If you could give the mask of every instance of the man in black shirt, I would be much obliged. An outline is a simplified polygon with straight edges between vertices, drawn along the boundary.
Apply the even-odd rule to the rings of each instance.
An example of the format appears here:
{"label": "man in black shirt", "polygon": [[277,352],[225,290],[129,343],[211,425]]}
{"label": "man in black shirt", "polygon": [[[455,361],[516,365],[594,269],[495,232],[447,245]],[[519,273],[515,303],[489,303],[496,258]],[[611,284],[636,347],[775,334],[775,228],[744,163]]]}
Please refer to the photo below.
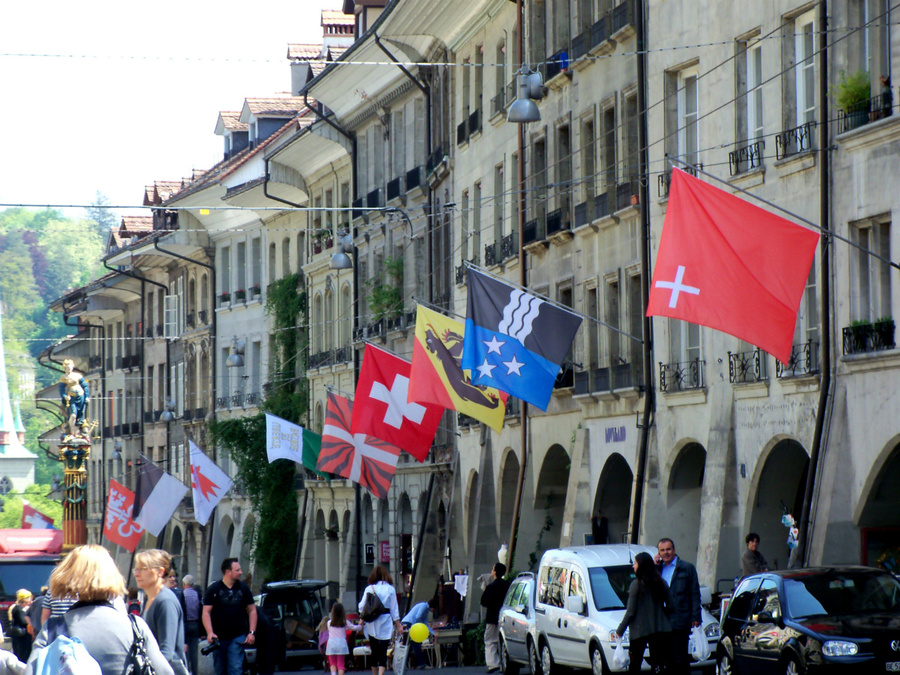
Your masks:
{"label": "man in black shirt", "polygon": [[257,619],[255,602],[249,587],[240,580],[242,573],[241,565],[236,558],[226,558],[221,565],[223,576],[222,581],[216,581],[208,587],[203,599],[203,611],[202,618],[208,642],[218,639],[220,647],[213,652],[214,667],[216,675],[241,675],[243,668],[244,645],[254,645]]}
{"label": "man in black shirt", "polygon": [[491,583],[484,589],[480,604],[486,608],[484,641],[485,645],[485,656],[488,673],[494,673],[500,669],[499,647],[499,613],[510,585],[504,578],[507,570],[503,563],[496,562],[491,573]]}

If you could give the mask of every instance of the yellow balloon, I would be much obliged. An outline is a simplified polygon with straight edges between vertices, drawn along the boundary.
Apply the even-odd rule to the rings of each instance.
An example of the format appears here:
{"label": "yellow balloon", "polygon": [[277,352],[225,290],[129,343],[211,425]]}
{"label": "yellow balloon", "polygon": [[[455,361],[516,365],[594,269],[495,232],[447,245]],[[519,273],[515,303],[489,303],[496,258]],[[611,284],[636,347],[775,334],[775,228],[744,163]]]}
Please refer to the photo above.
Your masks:
{"label": "yellow balloon", "polygon": [[420,643],[425,641],[429,634],[429,630],[425,623],[416,623],[411,626],[409,630],[409,638],[415,642]]}

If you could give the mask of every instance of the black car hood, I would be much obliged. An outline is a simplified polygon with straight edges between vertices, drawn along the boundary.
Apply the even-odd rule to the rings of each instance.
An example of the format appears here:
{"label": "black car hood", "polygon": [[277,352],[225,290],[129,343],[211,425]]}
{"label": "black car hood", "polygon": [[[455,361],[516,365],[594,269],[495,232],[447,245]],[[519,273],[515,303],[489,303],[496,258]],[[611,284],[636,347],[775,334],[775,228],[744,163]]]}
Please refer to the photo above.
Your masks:
{"label": "black car hood", "polygon": [[900,630],[900,614],[896,613],[871,613],[873,614],[837,616],[817,616],[799,619],[792,619],[785,623],[793,623],[807,632],[814,633],[826,638],[841,637],[857,638],[876,637],[881,633],[889,632],[895,634]]}

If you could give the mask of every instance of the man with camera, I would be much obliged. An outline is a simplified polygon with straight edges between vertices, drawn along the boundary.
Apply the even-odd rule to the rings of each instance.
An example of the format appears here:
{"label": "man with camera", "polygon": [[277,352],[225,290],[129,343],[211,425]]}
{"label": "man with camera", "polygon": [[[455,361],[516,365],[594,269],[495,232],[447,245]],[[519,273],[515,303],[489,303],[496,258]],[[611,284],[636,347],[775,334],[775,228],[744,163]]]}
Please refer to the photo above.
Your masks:
{"label": "man with camera", "polygon": [[239,561],[235,558],[226,558],[221,565],[223,576],[222,581],[216,581],[208,587],[203,599],[202,622],[207,634],[208,646],[200,650],[205,654],[212,652],[216,675],[241,675],[243,668],[244,646],[254,644],[257,621],[256,606],[250,588],[241,581],[242,571]]}

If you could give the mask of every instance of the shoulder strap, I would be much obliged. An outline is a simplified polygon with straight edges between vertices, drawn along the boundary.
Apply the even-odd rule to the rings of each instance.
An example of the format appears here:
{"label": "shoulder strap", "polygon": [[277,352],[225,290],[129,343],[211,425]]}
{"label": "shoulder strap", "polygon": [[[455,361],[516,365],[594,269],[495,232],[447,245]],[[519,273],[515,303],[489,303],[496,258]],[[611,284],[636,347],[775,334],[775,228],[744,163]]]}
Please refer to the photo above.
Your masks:
{"label": "shoulder strap", "polygon": [[48,645],[54,641],[58,636],[63,635],[69,637],[67,625],[64,616],[57,616],[55,617],[50,617],[44,625],[45,625],[47,633],[47,643]]}

